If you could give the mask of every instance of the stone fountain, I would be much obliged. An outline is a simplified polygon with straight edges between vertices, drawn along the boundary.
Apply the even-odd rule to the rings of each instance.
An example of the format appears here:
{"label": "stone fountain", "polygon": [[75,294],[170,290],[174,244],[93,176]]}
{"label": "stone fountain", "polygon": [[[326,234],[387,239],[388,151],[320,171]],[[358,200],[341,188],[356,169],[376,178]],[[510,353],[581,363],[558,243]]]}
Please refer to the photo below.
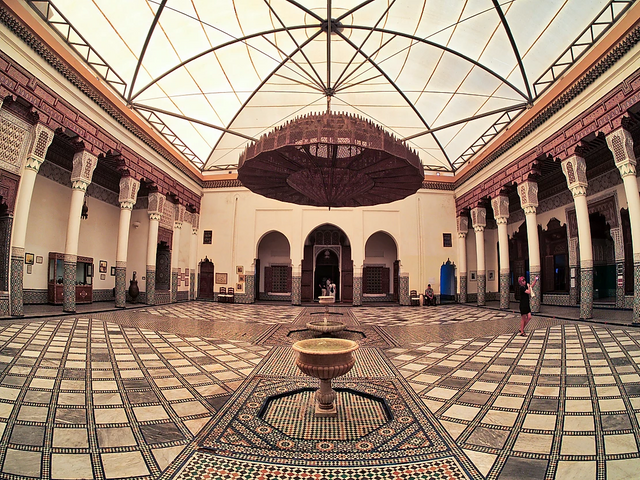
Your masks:
{"label": "stone fountain", "polygon": [[313,338],[299,341],[293,344],[292,349],[297,352],[296,364],[303,373],[320,379],[320,386],[315,395],[315,416],[336,416],[337,412],[335,404],[336,394],[331,385],[331,380],[345,374],[351,370],[355,362],[353,352],[360,347],[355,341],[335,338]]}
{"label": "stone fountain", "polygon": [[319,321],[311,321],[306,324],[307,329],[318,332],[322,334],[328,334],[341,331],[345,328],[345,323],[333,320],[328,320],[329,311],[327,306],[325,309],[323,320]]}

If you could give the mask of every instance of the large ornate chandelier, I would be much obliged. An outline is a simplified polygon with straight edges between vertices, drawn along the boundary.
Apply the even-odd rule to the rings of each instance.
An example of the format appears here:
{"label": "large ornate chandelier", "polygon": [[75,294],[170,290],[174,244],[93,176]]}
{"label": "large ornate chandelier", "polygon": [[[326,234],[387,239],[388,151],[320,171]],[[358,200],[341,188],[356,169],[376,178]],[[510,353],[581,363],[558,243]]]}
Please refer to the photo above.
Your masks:
{"label": "large ornate chandelier", "polygon": [[248,145],[239,160],[238,178],[249,190],[266,197],[295,204],[330,207],[347,207],[366,206],[386,203],[402,199],[416,192],[422,185],[424,178],[423,167],[417,153],[379,126],[362,118],[343,113],[326,112],[299,117],[263,136],[256,142]]}

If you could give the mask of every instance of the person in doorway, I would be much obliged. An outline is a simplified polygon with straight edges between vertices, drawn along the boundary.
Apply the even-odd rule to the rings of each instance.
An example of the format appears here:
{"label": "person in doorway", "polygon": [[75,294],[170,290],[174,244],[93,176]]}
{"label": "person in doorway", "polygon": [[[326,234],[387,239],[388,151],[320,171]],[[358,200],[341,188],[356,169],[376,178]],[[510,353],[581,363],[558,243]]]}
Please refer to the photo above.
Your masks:
{"label": "person in doorway", "polygon": [[330,278],[328,281],[328,285],[327,294],[335,298],[336,290],[336,285],[330,281],[332,280]]}
{"label": "person in doorway", "polygon": [[436,304],[435,296],[434,291],[430,284],[429,283],[426,289],[425,288],[424,300],[424,304],[427,306],[431,305],[435,306]]}
{"label": "person in doorway", "polygon": [[520,336],[526,336],[525,332],[525,328],[528,323],[531,319],[530,296],[532,294],[532,290],[533,286],[538,282],[539,277],[536,276],[532,284],[527,284],[524,276],[520,276],[518,280],[519,281],[520,295],[520,305],[519,305],[521,317]]}
{"label": "person in doorway", "polygon": [[321,290],[321,296],[327,296],[327,279],[323,277],[322,281],[319,286],[320,286]]}

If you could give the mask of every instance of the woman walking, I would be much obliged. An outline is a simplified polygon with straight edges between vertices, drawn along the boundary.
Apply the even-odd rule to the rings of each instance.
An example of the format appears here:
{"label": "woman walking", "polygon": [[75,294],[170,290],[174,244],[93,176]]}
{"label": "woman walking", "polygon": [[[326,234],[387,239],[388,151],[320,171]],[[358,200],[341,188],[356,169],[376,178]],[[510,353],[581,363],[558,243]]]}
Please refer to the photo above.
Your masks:
{"label": "woman walking", "polygon": [[520,305],[519,305],[521,317],[520,336],[526,336],[525,332],[525,328],[531,318],[530,297],[531,292],[533,287],[540,278],[536,276],[532,284],[531,285],[527,284],[524,275],[518,278],[520,289]]}

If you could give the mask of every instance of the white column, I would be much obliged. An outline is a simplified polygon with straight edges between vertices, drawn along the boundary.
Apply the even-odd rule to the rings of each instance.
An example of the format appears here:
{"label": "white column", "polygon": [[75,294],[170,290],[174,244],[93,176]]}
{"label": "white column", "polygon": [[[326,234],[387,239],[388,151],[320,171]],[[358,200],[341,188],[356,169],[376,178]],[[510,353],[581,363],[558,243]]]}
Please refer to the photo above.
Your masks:
{"label": "white column", "polygon": [[640,197],[636,173],[636,166],[637,162],[633,148],[633,140],[631,135],[625,128],[621,127],[607,134],[606,139],[609,149],[612,151],[615,163],[621,175],[623,181],[629,212],[632,241],[634,272],[634,287],[633,324],[640,323],[640,283],[638,279],[640,275]]}
{"label": "white column", "polygon": [[586,175],[586,164],[584,158],[574,155],[562,160],[562,169],[567,181],[568,187],[573,195],[578,229],[578,244],[580,255],[580,317],[585,319],[592,318],[593,308],[593,258],[588,207],[586,196],[586,190],[588,185]]}
{"label": "white column", "polygon": [[181,231],[184,219],[185,211],[185,207],[179,204],[175,206],[175,210],[172,241],[172,247],[171,264],[172,268],[171,279],[171,302],[174,303],[178,301],[179,275],[179,265],[180,241]]}
{"label": "white column", "polygon": [[475,234],[477,258],[477,305],[481,306],[485,305],[486,285],[485,247],[484,244],[484,230],[486,227],[486,209],[483,207],[476,207],[471,210],[471,215],[473,227]]}
{"label": "white column", "polygon": [[148,197],[148,212],[150,224],[149,229],[147,247],[146,272],[146,281],[145,285],[146,303],[152,306],[156,304],[155,290],[156,276],[156,264],[159,224],[166,200],[166,196],[158,192],[151,192]]}
{"label": "white column", "polygon": [[189,268],[190,276],[189,299],[194,300],[197,294],[195,285],[197,269],[197,255],[198,237],[199,215],[195,213],[191,213],[191,222],[192,232],[189,253]]}
{"label": "white column", "polygon": [[[528,282],[533,283],[534,278],[541,276],[541,265],[539,241],[537,218],[538,196],[537,198],[538,188],[537,183],[532,181],[525,181],[518,186],[518,192],[525,215],[525,220],[527,228],[528,249],[530,278]],[[532,312],[536,313],[540,311],[541,291],[541,283],[536,281],[531,296],[531,308]]]}
{"label": "white column", "polygon": [[466,240],[468,232],[468,217],[465,215],[458,215],[457,220],[458,246],[458,265],[459,287],[459,303],[466,303],[467,299],[467,263]]}
{"label": "white column", "polygon": [[509,254],[508,235],[507,226],[509,215],[509,198],[505,195],[500,195],[492,200],[492,207],[497,225],[498,233],[499,261],[500,261],[499,280],[500,304],[500,309],[508,309],[510,301],[509,282],[510,273]]}
{"label": "white column", "polygon": [[131,214],[137,198],[140,182],[128,175],[121,177],[120,184],[119,201],[121,206],[119,222],[118,237],[116,252],[115,307],[124,308],[126,304],[126,282],[127,278],[126,274],[129,236]]}
{"label": "white column", "polygon": [[[54,133],[50,129],[38,123],[34,128],[33,142],[30,147],[22,173],[16,200],[12,231],[11,266],[10,281],[11,289],[10,298],[11,314],[15,316],[22,316],[24,312],[23,284],[24,280],[23,275],[26,234],[30,208],[37,174],[45,158],[48,149],[53,139]],[[0,108],[3,103],[0,98]]]}
{"label": "white column", "polygon": [[75,154],[73,160],[73,169],[71,177],[72,187],[72,191],[65,247],[63,295],[63,310],[66,312],[75,312],[76,308],[75,293],[76,270],[81,216],[84,199],[87,188],[91,182],[93,172],[97,164],[97,157],[85,150]]}

